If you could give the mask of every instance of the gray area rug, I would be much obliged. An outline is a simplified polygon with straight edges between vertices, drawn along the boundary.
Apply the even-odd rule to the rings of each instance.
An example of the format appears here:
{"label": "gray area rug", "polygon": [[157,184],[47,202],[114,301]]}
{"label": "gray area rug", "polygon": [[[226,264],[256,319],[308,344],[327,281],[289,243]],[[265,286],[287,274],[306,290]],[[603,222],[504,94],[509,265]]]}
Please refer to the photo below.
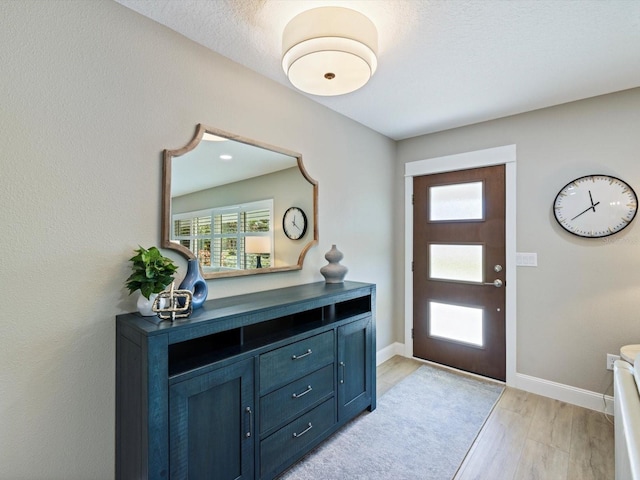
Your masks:
{"label": "gray area rug", "polygon": [[502,385],[483,381],[437,368],[424,365],[380,397],[376,411],[363,413],[322,444],[281,476],[279,480],[343,480],[347,479],[376,480],[447,480],[452,479],[484,423],[504,389]]}

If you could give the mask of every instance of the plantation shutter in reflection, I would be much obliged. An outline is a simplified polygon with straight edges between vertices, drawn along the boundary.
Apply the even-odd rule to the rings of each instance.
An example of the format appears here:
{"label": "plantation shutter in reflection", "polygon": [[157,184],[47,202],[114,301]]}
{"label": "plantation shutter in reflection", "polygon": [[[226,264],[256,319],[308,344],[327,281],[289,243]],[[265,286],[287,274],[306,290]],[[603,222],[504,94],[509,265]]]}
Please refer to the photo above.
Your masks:
{"label": "plantation shutter in reflection", "polygon": [[[173,241],[178,242],[194,253],[203,267],[216,267],[222,269],[236,269],[255,268],[256,260],[256,254],[246,254],[244,250],[246,236],[269,234],[272,223],[273,200],[266,200],[245,205],[226,206],[205,211],[178,214],[173,216]],[[271,252],[260,255],[263,267],[271,266]]]}
{"label": "plantation shutter in reflection", "polygon": [[245,212],[245,232],[268,232],[270,223],[270,210],[256,210],[254,211],[249,211]]}

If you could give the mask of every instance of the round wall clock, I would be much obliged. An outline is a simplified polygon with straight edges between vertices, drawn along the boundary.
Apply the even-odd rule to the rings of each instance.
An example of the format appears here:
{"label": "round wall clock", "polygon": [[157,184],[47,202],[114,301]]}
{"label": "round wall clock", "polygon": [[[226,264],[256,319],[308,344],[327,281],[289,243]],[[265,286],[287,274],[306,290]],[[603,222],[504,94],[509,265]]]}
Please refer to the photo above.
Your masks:
{"label": "round wall clock", "polygon": [[291,239],[297,240],[303,237],[306,232],[307,226],[307,218],[303,210],[297,207],[291,207],[284,212],[283,221],[283,229],[286,236]]}
{"label": "round wall clock", "polygon": [[617,233],[629,225],[636,215],[638,203],[636,193],[626,182],[615,177],[607,175],[588,175],[576,179],[564,186],[557,195],[554,202],[554,215],[560,226],[569,232],[580,237],[595,238],[604,237]]}

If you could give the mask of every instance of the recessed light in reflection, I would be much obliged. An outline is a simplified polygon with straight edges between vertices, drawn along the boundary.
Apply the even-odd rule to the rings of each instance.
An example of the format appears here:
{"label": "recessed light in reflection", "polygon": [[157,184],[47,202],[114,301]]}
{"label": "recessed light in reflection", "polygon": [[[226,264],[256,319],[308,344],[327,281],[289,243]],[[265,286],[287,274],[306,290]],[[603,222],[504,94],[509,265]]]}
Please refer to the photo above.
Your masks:
{"label": "recessed light in reflection", "polygon": [[230,161],[233,157],[231,155],[227,154],[223,154],[218,157],[224,161]]}

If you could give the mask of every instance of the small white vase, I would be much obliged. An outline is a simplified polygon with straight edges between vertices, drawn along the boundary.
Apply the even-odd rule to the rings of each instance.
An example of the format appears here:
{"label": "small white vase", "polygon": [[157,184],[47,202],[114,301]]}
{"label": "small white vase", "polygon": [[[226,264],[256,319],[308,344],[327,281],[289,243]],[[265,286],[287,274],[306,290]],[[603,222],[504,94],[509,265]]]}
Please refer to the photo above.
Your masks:
{"label": "small white vase", "polygon": [[137,306],[139,313],[143,316],[153,316],[157,314],[152,310],[153,304],[158,294],[151,294],[149,300],[140,293],[137,302]]}

